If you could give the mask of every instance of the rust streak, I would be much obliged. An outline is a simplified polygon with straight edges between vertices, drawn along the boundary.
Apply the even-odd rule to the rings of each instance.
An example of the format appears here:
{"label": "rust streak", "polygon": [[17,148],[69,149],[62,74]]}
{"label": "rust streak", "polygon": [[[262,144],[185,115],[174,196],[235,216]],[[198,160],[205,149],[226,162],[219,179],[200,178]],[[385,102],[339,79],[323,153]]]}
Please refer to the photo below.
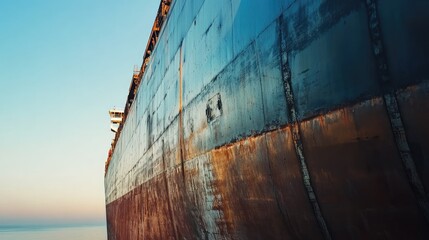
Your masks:
{"label": "rust streak", "polygon": [[[184,159],[184,150],[183,121],[183,103],[182,96],[183,92],[182,77],[182,67],[183,55],[182,57],[183,51],[183,45],[181,45],[180,48],[179,70],[179,128],[179,132],[178,130],[179,136],[179,151],[182,173],[183,181],[185,184],[185,178]],[[184,186],[185,186],[186,189],[186,183]]]}
{"label": "rust streak", "polygon": [[304,154],[304,150],[301,139],[300,127],[298,122],[294,99],[294,92],[293,94],[291,79],[292,81],[291,71],[288,60],[287,45],[285,38],[283,37],[283,33],[282,28],[284,27],[283,20],[283,16],[280,16],[279,21],[280,58],[282,70],[282,74],[284,91],[286,97],[286,101],[288,109],[289,121],[291,125],[292,135],[293,140],[296,153],[300,163],[301,171],[303,175],[303,179],[304,185],[307,191],[307,194],[313,208],[314,213],[319,225],[323,235],[326,240],[332,239],[331,235],[321,211],[316,194],[313,188],[310,175]]}

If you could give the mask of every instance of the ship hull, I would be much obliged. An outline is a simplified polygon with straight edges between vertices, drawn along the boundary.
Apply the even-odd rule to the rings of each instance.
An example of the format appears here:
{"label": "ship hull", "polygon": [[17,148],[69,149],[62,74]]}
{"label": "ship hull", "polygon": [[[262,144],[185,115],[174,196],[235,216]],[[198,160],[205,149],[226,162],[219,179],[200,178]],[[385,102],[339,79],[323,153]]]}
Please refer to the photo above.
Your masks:
{"label": "ship hull", "polygon": [[229,1],[177,1],[172,5],[114,150],[105,179],[108,234],[110,240],[129,239],[429,239],[429,205],[426,192],[429,187],[429,36],[429,3],[425,1],[386,0],[372,1],[338,1],[330,0],[308,1]]}

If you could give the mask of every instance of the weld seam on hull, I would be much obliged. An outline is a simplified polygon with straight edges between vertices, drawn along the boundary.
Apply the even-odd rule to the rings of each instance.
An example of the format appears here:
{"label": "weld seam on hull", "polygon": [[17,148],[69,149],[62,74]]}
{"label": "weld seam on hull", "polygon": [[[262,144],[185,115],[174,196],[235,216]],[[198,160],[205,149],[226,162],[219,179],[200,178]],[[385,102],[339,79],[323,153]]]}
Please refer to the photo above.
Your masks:
{"label": "weld seam on hull", "polygon": [[[286,209],[282,208],[281,205],[280,201],[279,192],[274,181],[273,176],[273,167],[271,162],[269,158],[266,158],[267,162],[270,176],[271,176],[271,180],[272,190],[275,198],[276,204],[277,207],[280,213],[281,217],[283,221],[286,226],[290,227],[290,233],[296,238],[298,238],[293,228],[291,225]],[[260,92],[262,97],[264,93],[263,88],[262,77],[263,75],[261,71],[261,61],[259,57],[259,54],[256,54],[258,72],[261,77],[259,78],[260,86]],[[264,135],[264,139],[265,147],[268,152],[268,143],[267,134],[262,134]],[[264,122],[266,122],[266,118],[265,111],[261,112],[263,113]],[[262,103],[262,109],[265,109],[265,104],[263,100]],[[251,43],[255,45],[255,42]],[[256,49],[255,47],[255,51],[257,51]]]}
{"label": "weld seam on hull", "polygon": [[286,41],[283,36],[283,17],[281,14],[279,21],[280,59],[282,71],[283,84],[288,113],[288,117],[291,127],[293,142],[297,157],[299,159],[300,167],[302,173],[303,181],[307,194],[309,200],[312,206],[316,218],[323,235],[326,240],[331,240],[332,238],[320,208],[316,194],[313,188],[310,175],[304,154],[304,149],[302,144],[300,126],[297,117],[291,80],[292,79],[290,66],[289,65]]}
{"label": "weld seam on hull", "polygon": [[423,212],[425,218],[428,224],[429,222],[429,201],[420,177],[419,175],[410,149],[402,119],[402,115],[398,105],[396,93],[394,89],[389,71],[382,35],[378,12],[376,4],[376,0],[366,0],[366,6],[368,17],[369,30],[371,39],[373,53],[376,59],[379,78],[383,93],[383,98],[390,123],[392,132],[394,136],[396,147],[400,155],[401,160],[413,192],[420,208]]}

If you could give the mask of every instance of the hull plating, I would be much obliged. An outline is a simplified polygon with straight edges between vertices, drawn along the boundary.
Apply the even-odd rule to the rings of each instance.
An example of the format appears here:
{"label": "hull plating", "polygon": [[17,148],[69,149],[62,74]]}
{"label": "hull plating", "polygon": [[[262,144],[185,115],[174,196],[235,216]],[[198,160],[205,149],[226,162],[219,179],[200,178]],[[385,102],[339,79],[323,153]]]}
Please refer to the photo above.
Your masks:
{"label": "hull plating", "polygon": [[247,0],[193,1],[175,0],[172,5],[146,69],[112,156],[105,179],[108,232],[109,240],[132,239],[429,239],[429,204],[426,190],[429,186],[429,52],[429,2],[398,0],[361,1],[357,0],[341,1],[327,0],[309,1]]}

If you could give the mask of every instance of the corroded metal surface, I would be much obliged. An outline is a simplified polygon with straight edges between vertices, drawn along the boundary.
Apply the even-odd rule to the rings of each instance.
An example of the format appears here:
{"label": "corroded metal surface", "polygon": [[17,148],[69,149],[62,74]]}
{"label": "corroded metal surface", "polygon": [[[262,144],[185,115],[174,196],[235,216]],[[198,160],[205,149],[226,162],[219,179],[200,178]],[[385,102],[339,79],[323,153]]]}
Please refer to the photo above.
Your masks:
{"label": "corroded metal surface", "polygon": [[299,1],[285,0],[207,1],[163,1],[160,12],[164,15],[149,43],[140,75],[133,79],[134,86],[127,101],[127,117],[117,137],[105,180],[108,230],[109,240],[132,239],[429,239],[427,191],[429,187],[429,55],[429,2],[397,0],[337,0]]}

